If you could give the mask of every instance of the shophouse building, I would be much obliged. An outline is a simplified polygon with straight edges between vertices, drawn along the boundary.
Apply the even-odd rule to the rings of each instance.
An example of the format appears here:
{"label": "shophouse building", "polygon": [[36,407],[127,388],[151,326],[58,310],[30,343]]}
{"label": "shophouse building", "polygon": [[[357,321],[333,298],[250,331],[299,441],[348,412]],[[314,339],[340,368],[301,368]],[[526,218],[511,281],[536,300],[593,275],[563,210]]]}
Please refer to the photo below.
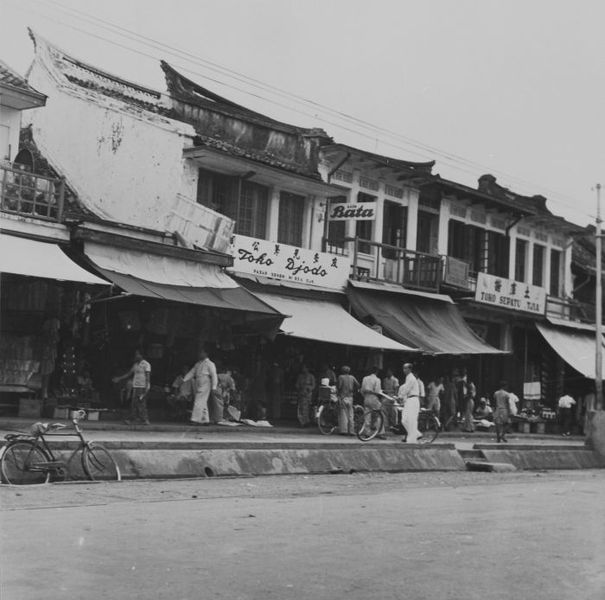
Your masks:
{"label": "shophouse building", "polygon": [[[72,208],[73,195],[65,183],[49,165],[28,148],[20,148],[22,112],[36,109],[45,110],[46,96],[35,89],[4,63],[0,61],[0,409],[4,413],[20,413],[26,416],[39,416],[42,406],[41,397],[47,396],[51,383],[67,388],[74,385],[70,354],[64,357],[59,352],[58,340],[62,332],[69,331],[75,336],[81,332],[87,295],[106,287],[106,282],[83,269],[71,260],[63,250],[69,246],[70,234],[64,223],[64,214]],[[55,382],[51,380],[59,361],[68,364],[63,378]]]}

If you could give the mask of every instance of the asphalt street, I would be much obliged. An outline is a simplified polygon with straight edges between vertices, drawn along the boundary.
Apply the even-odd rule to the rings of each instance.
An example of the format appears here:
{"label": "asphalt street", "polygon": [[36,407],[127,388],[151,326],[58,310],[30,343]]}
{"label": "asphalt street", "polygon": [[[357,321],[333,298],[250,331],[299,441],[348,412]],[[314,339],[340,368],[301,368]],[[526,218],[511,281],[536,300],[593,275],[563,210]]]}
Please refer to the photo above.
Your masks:
{"label": "asphalt street", "polygon": [[488,599],[533,598],[537,600],[598,599],[605,597],[605,520],[603,516],[605,471],[548,472],[544,473],[446,473],[370,474],[128,482],[108,484],[60,484],[27,488],[0,487],[1,515],[2,600],[135,598],[146,599],[341,599]]}

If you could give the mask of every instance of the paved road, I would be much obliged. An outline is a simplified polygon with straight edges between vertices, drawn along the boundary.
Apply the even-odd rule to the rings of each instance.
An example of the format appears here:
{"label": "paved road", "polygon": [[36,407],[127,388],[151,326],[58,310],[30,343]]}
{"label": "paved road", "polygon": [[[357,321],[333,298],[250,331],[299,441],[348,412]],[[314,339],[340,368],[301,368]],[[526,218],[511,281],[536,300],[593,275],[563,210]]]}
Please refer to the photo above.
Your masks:
{"label": "paved road", "polygon": [[605,471],[568,472],[491,474],[465,473],[371,474],[157,482],[137,481],[114,484],[63,484],[33,488],[0,488],[2,600],[134,598],[139,599],[342,599],[472,599],[601,600],[605,597],[605,520],[603,516]]}

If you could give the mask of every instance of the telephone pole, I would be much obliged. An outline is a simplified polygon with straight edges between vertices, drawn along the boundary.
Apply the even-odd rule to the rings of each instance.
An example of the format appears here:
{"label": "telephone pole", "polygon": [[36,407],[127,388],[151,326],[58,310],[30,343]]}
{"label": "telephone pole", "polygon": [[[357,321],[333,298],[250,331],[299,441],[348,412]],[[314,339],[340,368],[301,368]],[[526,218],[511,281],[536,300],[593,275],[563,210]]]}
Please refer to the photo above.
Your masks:
{"label": "telephone pole", "polygon": [[597,204],[596,229],[595,238],[596,262],[596,279],[595,310],[596,314],[595,321],[595,380],[596,410],[603,410],[603,384],[602,361],[603,348],[602,339],[602,236],[600,204],[600,198],[601,184],[596,184]]}

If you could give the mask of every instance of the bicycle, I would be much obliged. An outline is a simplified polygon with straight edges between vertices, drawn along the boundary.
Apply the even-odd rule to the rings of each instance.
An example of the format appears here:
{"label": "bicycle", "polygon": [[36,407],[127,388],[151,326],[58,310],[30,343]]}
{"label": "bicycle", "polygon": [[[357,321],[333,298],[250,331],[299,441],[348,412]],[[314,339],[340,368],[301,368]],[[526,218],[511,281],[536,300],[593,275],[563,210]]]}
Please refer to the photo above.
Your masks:
{"label": "bicycle", "polygon": [[[120,469],[108,450],[101,444],[86,440],[78,424],[79,420],[85,416],[85,411],[80,411],[72,420],[74,432],[64,433],[52,433],[67,427],[61,423],[36,423],[32,426],[30,434],[8,434],[4,437],[7,441],[0,459],[0,472],[4,483],[12,485],[48,484],[52,474],[54,480],[65,479],[69,465],[77,453],[81,451],[81,463],[85,474],[90,481],[109,480],[121,481]],[[47,437],[78,437],[80,443],[66,461],[58,459],[49,445]]]}
{"label": "bicycle", "polygon": [[[384,423],[384,414],[382,408],[366,409],[361,426],[357,432],[357,437],[362,441],[369,441],[375,438],[381,430]],[[421,408],[418,417],[418,429],[420,433],[418,443],[432,443],[438,436],[442,429],[441,423],[434,413],[428,409]],[[401,421],[404,406],[395,399],[383,393],[383,397],[395,401],[394,407],[397,412],[397,423],[391,428],[396,434],[406,435],[406,431]]]}
{"label": "bicycle", "polygon": [[[339,409],[337,399],[331,398],[321,400],[316,408],[315,415],[318,429],[322,435],[329,435],[335,432],[338,427],[338,415]],[[357,431],[358,427],[358,422],[362,419],[364,411],[363,407],[359,405],[354,405],[354,430]]]}

